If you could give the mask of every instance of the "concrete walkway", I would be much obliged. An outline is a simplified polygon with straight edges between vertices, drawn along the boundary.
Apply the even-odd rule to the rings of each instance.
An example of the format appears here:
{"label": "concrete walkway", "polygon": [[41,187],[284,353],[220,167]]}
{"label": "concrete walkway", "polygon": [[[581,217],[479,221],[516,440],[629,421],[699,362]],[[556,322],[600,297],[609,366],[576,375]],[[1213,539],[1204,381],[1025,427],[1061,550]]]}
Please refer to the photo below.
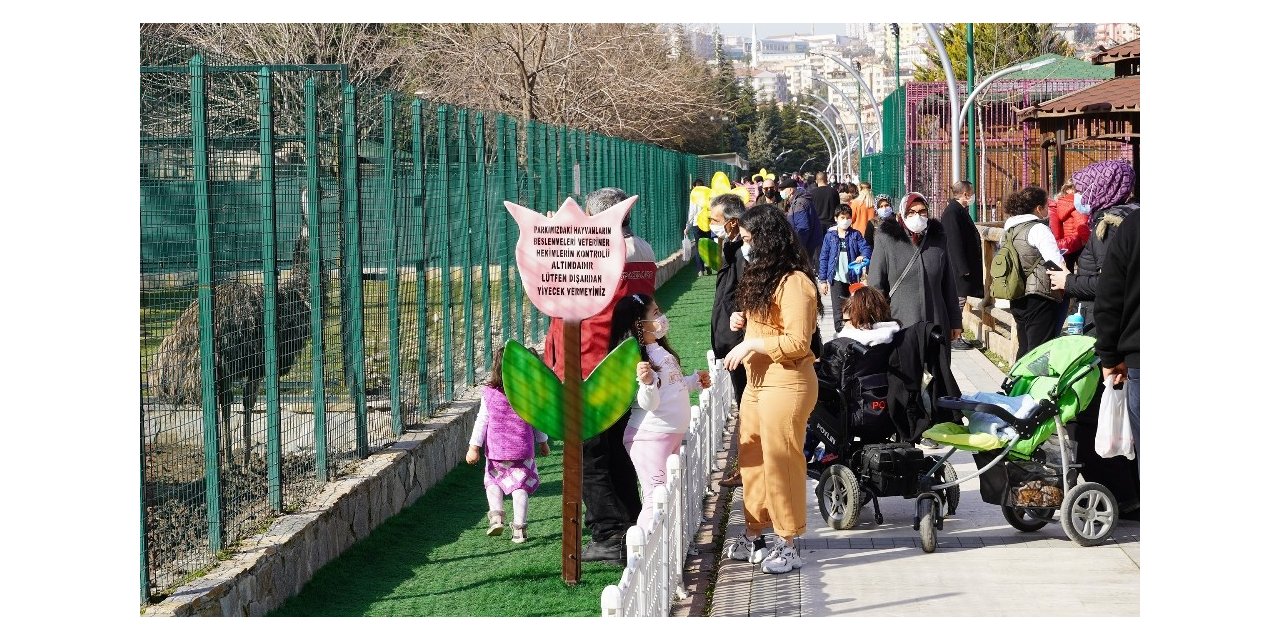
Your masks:
{"label": "concrete walkway", "polygon": [[[835,531],[822,520],[814,496],[817,481],[809,480],[808,532],[796,541],[805,565],[785,575],[768,575],[749,563],[719,559],[710,614],[714,616],[1138,616],[1139,612],[1139,528],[1136,522],[1120,521],[1109,542],[1086,549],[1069,540],[1056,521],[1035,533],[1021,533],[1006,523],[998,506],[982,503],[976,478],[963,484],[958,513],[946,518],[935,553],[923,553],[917,532],[911,528],[914,501],[889,497],[880,502],[885,523],[876,526],[870,503],[860,513],[855,528]],[[953,372],[963,392],[998,390],[1003,374],[976,349],[953,353]],[[744,525],[740,487],[731,498],[726,538],[741,535]],[[977,470],[969,453],[957,453],[950,459],[961,478]],[[826,341],[833,335],[829,312],[819,321]]]}

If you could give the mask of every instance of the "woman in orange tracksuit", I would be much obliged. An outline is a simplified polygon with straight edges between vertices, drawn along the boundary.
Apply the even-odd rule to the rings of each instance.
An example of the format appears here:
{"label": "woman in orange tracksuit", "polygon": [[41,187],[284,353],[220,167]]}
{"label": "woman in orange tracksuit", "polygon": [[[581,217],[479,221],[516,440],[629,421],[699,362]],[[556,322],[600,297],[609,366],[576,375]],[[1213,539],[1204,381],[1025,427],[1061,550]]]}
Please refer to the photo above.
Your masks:
{"label": "woman in orange tracksuit", "polygon": [[[803,448],[806,421],[817,401],[817,380],[811,343],[820,309],[815,278],[806,250],[800,246],[787,218],[773,206],[764,205],[751,208],[741,219],[740,233],[744,244],[739,253],[748,262],[737,289],[738,312],[730,324],[746,327],[744,340],[725,356],[725,367],[730,370],[746,365],[748,383],[740,404],[739,465],[742,474],[746,535],[730,542],[727,554],[730,558],[761,563],[764,573],[786,573],[802,565],[793,540],[806,531],[807,476]],[[772,549],[766,549],[761,533],[769,526],[780,540]]]}

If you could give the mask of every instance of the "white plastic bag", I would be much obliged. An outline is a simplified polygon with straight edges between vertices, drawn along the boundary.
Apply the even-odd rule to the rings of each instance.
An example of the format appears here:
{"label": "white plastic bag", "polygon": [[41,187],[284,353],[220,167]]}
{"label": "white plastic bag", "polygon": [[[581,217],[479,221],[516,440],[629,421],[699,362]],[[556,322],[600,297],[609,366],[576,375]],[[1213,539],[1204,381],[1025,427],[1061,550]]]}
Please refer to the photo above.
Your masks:
{"label": "white plastic bag", "polygon": [[682,239],[682,260],[686,262],[690,260],[692,256],[693,243],[687,236]]}
{"label": "white plastic bag", "polygon": [[1098,427],[1095,440],[1095,448],[1098,455],[1105,458],[1109,457],[1124,456],[1128,459],[1134,459],[1133,440],[1127,409],[1127,392],[1123,388],[1115,389],[1108,381],[1104,381],[1098,416]]}

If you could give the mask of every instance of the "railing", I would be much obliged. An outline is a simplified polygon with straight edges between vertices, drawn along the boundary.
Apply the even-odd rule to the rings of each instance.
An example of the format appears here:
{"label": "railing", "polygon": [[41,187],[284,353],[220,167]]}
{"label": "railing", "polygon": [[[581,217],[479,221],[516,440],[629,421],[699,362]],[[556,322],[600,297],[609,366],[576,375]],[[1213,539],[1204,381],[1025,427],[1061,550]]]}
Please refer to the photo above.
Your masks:
{"label": "railing", "polygon": [[647,533],[639,526],[631,526],[626,535],[627,565],[618,584],[605,587],[601,594],[601,609],[603,617],[669,617],[673,601],[687,596],[684,584],[684,556],[695,554],[694,541],[702,519],[703,498],[709,495],[709,478],[734,396],[728,374],[708,351],[707,358],[712,384],[700,393],[698,406],[692,408],[691,423],[681,450],[667,459],[667,484],[656,488],[653,493],[654,511],[652,530]]}

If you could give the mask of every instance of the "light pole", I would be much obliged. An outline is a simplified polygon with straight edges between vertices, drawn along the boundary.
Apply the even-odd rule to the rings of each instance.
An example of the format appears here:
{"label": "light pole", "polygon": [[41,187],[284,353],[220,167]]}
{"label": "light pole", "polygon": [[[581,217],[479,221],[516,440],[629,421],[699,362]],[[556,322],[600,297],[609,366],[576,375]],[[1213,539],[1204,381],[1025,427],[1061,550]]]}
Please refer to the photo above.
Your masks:
{"label": "light pole", "polygon": [[946,79],[951,113],[951,182],[958,182],[961,176],[960,171],[959,124],[961,120],[958,108],[959,102],[956,80],[948,53],[938,34],[936,27],[931,23],[924,23],[924,27],[937,52]]}
{"label": "light pole", "polygon": [[771,162],[771,164],[776,164],[780,158],[781,158],[785,155],[795,150],[791,149],[787,149],[777,155]]}
{"label": "light pole", "polygon": [[[1015,72],[1032,70],[1052,63],[1053,59],[1051,58],[1032,63],[1027,62],[1016,64],[993,73],[976,86],[967,97],[955,120],[957,124],[969,111],[977,97],[986,88],[997,79]],[[953,147],[957,147],[959,139],[959,131],[952,129],[952,141]],[[979,193],[982,185],[978,184],[975,189],[975,193]],[[952,181],[959,181],[958,177]]]}

